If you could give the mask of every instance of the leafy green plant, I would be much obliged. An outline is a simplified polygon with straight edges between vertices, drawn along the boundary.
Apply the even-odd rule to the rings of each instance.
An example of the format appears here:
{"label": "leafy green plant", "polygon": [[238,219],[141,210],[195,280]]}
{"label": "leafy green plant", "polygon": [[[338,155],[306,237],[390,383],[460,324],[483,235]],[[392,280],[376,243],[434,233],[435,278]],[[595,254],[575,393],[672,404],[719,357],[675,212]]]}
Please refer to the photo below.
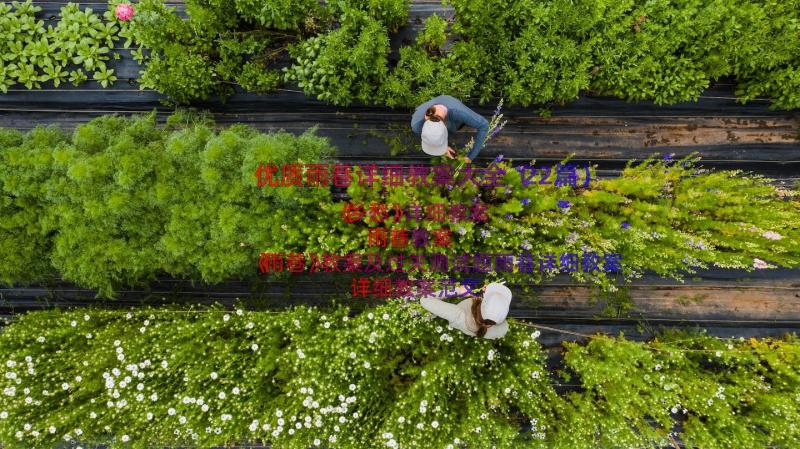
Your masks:
{"label": "leafy green plant", "polygon": [[800,440],[798,394],[800,387],[800,343],[795,336],[770,339],[722,339],[699,333],[667,333],[645,343],[597,334],[586,343],[563,343],[563,369],[547,369],[548,351],[537,339],[541,334],[520,321],[509,319],[509,332],[499,340],[476,339],[449,329],[417,304],[393,301],[352,317],[344,306],[330,311],[304,307],[272,312],[226,311],[218,307],[185,310],[142,308],[128,311],[85,309],[39,311],[22,315],[0,332],[0,355],[6,375],[0,378],[4,401],[0,409],[0,438],[8,448],[44,448],[67,442],[77,444],[104,444],[111,448],[169,446],[215,447],[235,442],[259,442],[290,449],[317,447],[360,449],[379,447],[426,448],[482,447],[527,448],[668,447],[676,438],[692,449],[794,447]]}
{"label": "leafy green plant", "polygon": [[349,104],[356,100],[366,103],[374,99],[377,89],[384,82],[388,69],[389,40],[385,26],[379,21],[358,10],[352,9],[348,14],[348,18],[340,27],[324,35],[316,36],[290,48],[290,53],[297,63],[288,68],[284,68],[286,81],[296,81],[307,95],[315,95],[318,99],[340,105]]}
{"label": "leafy green plant", "polygon": [[772,99],[771,108],[776,109],[800,109],[800,52],[800,20],[798,16],[798,1],[785,2],[769,2],[767,8],[758,3],[746,3],[739,5],[735,11],[737,22],[745,24],[737,35],[735,43],[738,57],[735,61],[735,69],[738,82],[736,93],[742,101],[748,101],[762,95]]}
{"label": "leafy green plant", "polygon": [[389,32],[394,32],[407,23],[410,0],[338,0],[330,3],[334,12],[339,18],[340,23],[348,20],[348,16],[355,10],[359,10],[368,14],[372,18],[382,22]]}
{"label": "leafy green plant", "polygon": [[446,30],[447,26],[447,21],[443,19],[435,13],[426,18],[424,30],[417,36],[417,42],[431,52],[441,51],[443,48],[447,38]]}
{"label": "leafy green plant", "polygon": [[138,47],[133,56],[146,67],[141,71],[140,88],[151,88],[167,95],[172,103],[182,104],[217,96],[223,100],[233,93],[237,84],[248,90],[261,93],[273,92],[280,84],[280,73],[271,67],[281,56],[286,54],[288,45],[302,37],[305,33],[315,31],[325,20],[325,11],[320,9],[315,1],[295,2],[280,1],[256,2],[241,0],[234,2],[191,0],[186,2],[186,18],[179,17],[175,7],[167,6],[163,0],[144,0],[137,4],[137,13],[121,33],[127,38],[126,47],[134,44]]}
{"label": "leafy green plant", "polygon": [[[68,79],[76,86],[88,79],[86,72],[96,72],[94,77],[104,88],[115,82],[114,70],[106,67],[105,62],[109,60],[111,49],[118,38],[119,29],[110,11],[105,11],[101,17],[90,8],[80,9],[77,3],[68,3],[61,7],[58,21],[55,26],[50,25],[45,28],[44,21],[36,17],[42,8],[33,4],[31,0],[23,2],[0,3],[0,33],[5,37],[0,43],[0,91],[6,93],[10,87],[20,83],[29,89],[41,88],[42,84],[51,80],[56,88]],[[115,59],[120,56],[114,53]]]}
{"label": "leafy green plant", "polygon": [[[252,273],[252,262],[265,247],[279,249],[282,241],[292,241],[291,233],[300,231],[286,227],[286,235],[274,240],[286,224],[308,221],[302,211],[330,197],[327,189],[287,188],[274,191],[257,188],[253,173],[259,162],[319,161],[334,152],[325,140],[308,133],[296,137],[287,133],[261,134],[241,124],[216,134],[209,119],[182,113],[172,117],[166,130],[157,127],[154,113],[132,119],[108,115],[78,127],[71,138],[54,128],[40,128],[26,135],[4,130],[0,176],[2,214],[7,217],[0,234],[0,244],[14,263],[0,267],[0,282],[27,282],[45,278],[56,268],[67,279],[97,288],[102,296],[110,296],[119,285],[140,285],[160,272],[219,281]],[[56,223],[63,223],[65,228],[58,230]],[[201,191],[203,202],[197,200]]]}
{"label": "leafy green plant", "polygon": [[473,43],[460,41],[453,44],[451,49],[446,56],[432,55],[419,46],[401,47],[399,63],[390,73],[380,91],[380,96],[389,107],[417,105],[443,93],[464,99],[472,97],[478,98],[480,102],[488,101],[492,93],[492,85],[487,82],[485,77],[490,76],[491,56]]}
{"label": "leafy green plant", "polygon": [[[427,185],[386,186],[351,183],[347,192],[355,204],[471,204],[478,200],[487,206],[486,222],[420,223],[405,216],[395,221],[345,223],[342,219],[343,202],[335,201],[326,187],[257,187],[256,171],[260,163],[314,163],[327,160],[334,152],[327,142],[311,132],[298,137],[285,133],[262,134],[240,124],[216,133],[208,119],[190,119],[182,113],[165,128],[158,128],[152,115],[131,119],[107,116],[78,127],[71,139],[50,137],[54,131],[21,134],[10,131],[0,158],[4,216],[12,216],[0,243],[18,263],[0,267],[0,280],[7,283],[23,282],[47,273],[39,260],[49,260],[65,279],[99,290],[102,296],[112,296],[118,286],[139,284],[162,273],[214,282],[255,275],[255,263],[263,252],[317,254],[378,253],[383,261],[397,249],[368,247],[367,235],[371,227],[437,230],[450,230],[453,238],[447,254],[553,254],[574,253],[621,254],[622,273],[573,271],[570,276],[608,292],[648,271],[677,279],[707,267],[758,269],[777,266],[794,267],[800,264],[799,192],[771,186],[765,178],[736,171],[709,171],[695,168],[696,156],[674,161],[668,156],[629,164],[619,178],[594,180],[585,187],[556,186],[554,180],[569,172],[569,168],[552,168],[549,178],[542,181],[542,171],[516,170],[500,157],[491,165],[502,181],[497,187],[484,186],[481,174],[468,181],[452,161],[459,189],[448,189],[427,175]],[[548,280],[559,270],[524,272],[516,262],[514,268],[488,272],[486,276],[527,284]],[[441,247],[430,245],[409,251],[422,256],[443,252]],[[451,270],[419,272],[420,277],[441,278],[456,273]],[[22,238],[43,252],[37,254],[16,243]],[[582,169],[576,171],[576,185],[583,186],[586,175]],[[17,267],[33,267],[29,276]]]}
{"label": "leafy green plant", "polygon": [[[234,2],[237,13],[246,20],[256,22],[264,27],[282,30],[296,30],[302,28],[308,15],[320,7],[318,2],[314,0],[238,0]],[[228,2],[216,0],[213,6],[228,6]]]}

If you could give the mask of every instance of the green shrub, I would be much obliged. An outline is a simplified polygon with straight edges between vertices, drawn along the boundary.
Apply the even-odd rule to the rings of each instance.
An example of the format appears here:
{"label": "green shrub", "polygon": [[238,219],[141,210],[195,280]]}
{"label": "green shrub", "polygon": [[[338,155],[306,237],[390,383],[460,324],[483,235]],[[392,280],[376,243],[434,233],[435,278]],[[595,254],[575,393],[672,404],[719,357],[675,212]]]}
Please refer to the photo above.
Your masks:
{"label": "green shrub", "polygon": [[163,48],[163,53],[152,55],[148,61],[147,69],[143,71],[140,80],[140,87],[156,89],[178,103],[186,103],[198,99],[206,99],[215,94],[228,94],[232,93],[228,86],[220,86],[215,79],[215,73],[212,66],[202,55],[185,53],[185,48],[179,45],[170,45]]}
{"label": "green shrub", "polygon": [[[318,7],[305,2],[229,3],[189,0],[186,25],[158,0],[144,0],[138,7],[136,20],[123,33],[156,54],[142,75],[143,84],[184,102],[232,93],[235,82],[250,90],[266,93],[278,87],[278,77],[270,65],[288,48],[294,62],[283,80],[296,81],[305,93],[332,104],[372,103],[393,106],[416,106],[425,92],[458,94],[462,99],[475,99],[481,104],[498,95],[520,106],[569,102],[585,92],[659,104],[696,100],[712,81],[731,75],[739,80],[736,91],[743,103],[763,95],[772,98],[772,108],[792,109],[798,105],[798,13],[797,1],[764,4],[734,0],[680,0],[676,2],[629,0],[545,0],[530,2],[503,0],[448,0],[456,12],[449,36],[446,21],[433,13],[414,44],[399,46],[400,59],[395,68],[387,65],[389,35],[407,23],[409,3],[405,0],[338,1]],[[207,67],[196,80],[186,80],[203,59]],[[141,48],[134,54],[143,62]],[[444,50],[448,37],[453,44]]]}
{"label": "green shrub", "polygon": [[114,285],[137,285],[154,276],[161,266],[160,256],[156,244],[165,222],[163,211],[157,201],[156,174],[165,163],[163,152],[162,134],[155,125],[155,114],[131,120],[114,116],[101,117],[76,129],[71,145],[56,157],[53,165],[56,170],[65,174],[65,180],[50,192],[48,197],[53,213],[60,218],[58,232],[53,238],[52,264],[65,278],[97,288],[102,295],[109,295]]}
{"label": "green shrub", "polygon": [[53,162],[69,139],[65,133],[56,127],[40,127],[26,134],[5,129],[0,132],[0,217],[0,250],[4,255],[4,263],[0,264],[0,282],[7,284],[25,284],[46,279],[52,272],[49,256],[52,250],[51,232],[57,229],[57,218],[42,200],[62,179],[64,171],[54,171]]}
{"label": "green shrub", "polygon": [[743,31],[737,34],[735,42],[737,53],[735,67],[738,83],[736,93],[745,102],[762,95],[772,99],[771,108],[776,109],[795,109],[800,107],[800,21],[797,16],[800,9],[800,3],[796,0],[784,2],[746,3],[738,6],[735,11],[737,22],[744,24]]}
{"label": "green shrub", "polygon": [[736,2],[713,2],[694,0],[683,0],[675,3],[657,2],[640,4],[631,0],[610,7],[602,22],[597,23],[600,36],[595,47],[597,70],[592,87],[602,93],[618,96],[630,100],[652,100],[657,104],[666,104],[689,100],[696,100],[711,80],[732,73],[731,61],[736,57],[735,37],[737,30],[727,24]]}
{"label": "green shrub", "polygon": [[296,62],[290,67],[285,69],[285,81],[295,81],[306,94],[337,105],[345,105],[357,101],[364,103],[373,102],[378,88],[383,84],[387,72],[389,45],[388,35],[384,25],[379,21],[358,10],[350,10],[346,21],[338,28],[323,35],[313,37],[291,48],[290,53]]}
{"label": "green shrub", "polygon": [[[475,339],[450,329],[415,304],[394,301],[349,318],[344,307],[329,311],[303,307],[277,312],[228,312],[218,309],[171,310],[144,308],[127,312],[86,309],[34,312],[22,315],[0,333],[0,355],[6,374],[0,380],[5,399],[0,407],[0,437],[8,448],[46,448],[64,441],[121,447],[184,446],[210,447],[257,441],[288,449],[316,447],[367,449],[381,446],[411,448],[451,448],[465,444],[471,447],[525,448],[669,447],[672,435],[692,449],[794,447],[799,441],[797,393],[800,388],[800,344],[795,336],[778,339],[720,339],[701,334],[666,334],[650,342],[633,342],[620,337],[595,336],[586,344],[566,343],[563,350],[564,369],[547,371],[548,352],[537,340],[538,334],[512,318],[507,335],[498,340]],[[567,390],[555,387],[559,384],[574,386]]]}
{"label": "green shrub", "polygon": [[381,87],[380,96],[387,106],[416,106],[438,95],[447,94],[463,99],[475,97],[484,102],[490,99],[492,86],[487,82],[485,77],[492,76],[490,70],[491,58],[482,49],[471,42],[455,42],[447,56],[433,56],[420,47],[401,47],[400,52],[400,60]]}
{"label": "green shrub", "polygon": [[[326,162],[333,154],[333,147],[310,131],[298,137],[283,132],[263,134],[241,124],[216,133],[207,117],[181,114],[170,119],[166,128],[158,128],[153,115],[129,120],[109,115],[80,126],[69,140],[52,130],[25,134],[5,132],[4,169],[0,174],[4,212],[15,219],[4,224],[1,244],[18,264],[3,268],[1,279],[8,283],[30,280],[45,272],[44,264],[33,259],[50,260],[63,277],[80,285],[99,289],[102,296],[111,296],[118,286],[138,284],[162,273],[214,282],[254,275],[260,253],[380,253],[383,258],[397,252],[390,246],[370,249],[366,236],[375,223],[344,223],[341,213],[345,203],[334,201],[328,187],[257,187],[256,170],[260,162],[276,164]],[[753,269],[764,265],[794,267],[800,264],[799,194],[770,186],[765,178],[736,171],[696,170],[690,157],[678,162],[650,159],[628,166],[618,178],[595,180],[585,188],[555,187],[556,170],[551,170],[546,184],[541,184],[541,170],[527,187],[520,172],[503,160],[493,165],[502,171],[502,186],[478,188],[460,172],[454,182],[464,185],[452,191],[428,178],[429,186],[368,186],[353,182],[347,192],[355,204],[469,204],[478,199],[487,205],[487,222],[421,223],[427,230],[450,229],[454,242],[445,250],[431,244],[413,252],[419,254],[508,254],[619,253],[622,257],[622,274],[571,272],[575,280],[593,283],[612,293],[617,282],[635,279],[647,271],[676,278],[706,267]],[[558,272],[522,272],[516,266],[512,272],[489,272],[488,277],[528,283],[544,281]],[[414,229],[421,224],[404,216],[397,224],[387,218],[381,226]],[[420,273],[425,278],[449,277],[456,271],[451,270]],[[578,187],[584,185],[584,169],[576,171]],[[30,247],[15,245],[21,239],[30,240]],[[558,207],[558,201],[569,201],[569,208]]]}
{"label": "green shrub", "polygon": [[503,96],[512,103],[526,106],[554,101],[562,102],[578,98],[579,94],[588,87],[590,78],[588,72],[592,64],[588,46],[562,34],[561,27],[548,26],[544,28],[529,26],[510,45],[510,57],[500,84],[503,88]]}
{"label": "green shrub", "polygon": [[425,29],[417,36],[417,42],[431,52],[443,50],[447,37],[446,31],[447,21],[443,19],[435,13],[425,19]]}
{"label": "green shrub", "polygon": [[313,131],[297,137],[285,132],[263,135],[244,125],[236,125],[216,134],[207,127],[198,126],[173,133],[167,139],[165,150],[171,161],[171,169],[162,171],[160,189],[168,206],[167,223],[159,242],[171,267],[168,271],[182,276],[203,279],[208,282],[220,282],[254,273],[254,262],[262,250],[292,247],[298,224],[307,220],[309,210],[329,196],[327,189],[288,187],[266,189],[257,187],[254,173],[260,162],[279,164],[303,160],[314,162],[331,155],[332,149],[324,139],[314,136]]}
{"label": "green shrub", "polygon": [[367,13],[370,17],[383,23],[390,32],[394,32],[407,24],[410,0],[339,0],[331,3],[332,8],[339,18],[340,23],[349,20],[349,16],[353,10],[359,10]]}
{"label": "green shrub", "polygon": [[[256,22],[264,27],[282,30],[297,30],[302,28],[307,16],[319,7],[319,1],[313,0],[235,0],[236,12],[246,20]],[[215,4],[227,7],[228,1],[215,0]]]}
{"label": "green shrub", "polygon": [[303,211],[329,197],[328,189],[300,188],[258,189],[253,174],[259,162],[286,163],[302,159],[312,163],[328,157],[334,152],[324,139],[313,136],[313,130],[298,137],[283,132],[264,135],[240,124],[216,134],[207,117],[179,114],[172,117],[166,129],[159,129],[152,114],[130,119],[107,115],[77,128],[71,139],[55,128],[39,128],[25,135],[11,131],[3,131],[0,178],[2,213],[8,218],[0,229],[0,243],[11,263],[0,266],[0,281],[10,284],[41,280],[57,268],[65,279],[98,289],[101,296],[111,296],[120,285],[137,285],[163,272],[217,282],[254,273],[253,264],[261,250],[275,247],[281,249],[299,232],[296,225],[307,219]]}
{"label": "green shrub", "polygon": [[137,4],[137,12],[122,34],[128,38],[127,46],[134,43],[139,47],[135,57],[145,67],[141,74],[141,88],[151,88],[167,95],[172,102],[182,104],[218,96],[223,100],[233,93],[235,84],[241,85],[244,89],[261,93],[273,92],[280,84],[280,73],[271,67],[286,51],[287,45],[299,39],[302,34],[317,27],[320,14],[315,2],[286,2],[278,1],[253,3],[248,1],[227,2],[192,0],[186,2],[186,19],[179,17],[175,7],[167,7],[163,0],[144,0]]}

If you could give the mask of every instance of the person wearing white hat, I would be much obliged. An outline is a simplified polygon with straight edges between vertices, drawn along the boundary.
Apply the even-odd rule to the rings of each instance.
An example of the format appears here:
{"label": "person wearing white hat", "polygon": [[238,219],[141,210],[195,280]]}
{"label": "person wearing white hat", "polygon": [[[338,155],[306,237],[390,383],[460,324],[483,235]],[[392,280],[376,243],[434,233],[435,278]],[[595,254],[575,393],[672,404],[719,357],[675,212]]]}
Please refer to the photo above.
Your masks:
{"label": "person wearing white hat", "polygon": [[[420,303],[424,308],[433,314],[448,321],[451,326],[470,336],[476,336],[491,339],[502,338],[508,332],[508,324],[506,320],[512,296],[510,289],[503,284],[491,283],[478,291],[483,291],[482,296],[474,296],[467,298],[456,304],[449,303],[438,299],[440,291],[421,298]],[[464,287],[460,287],[455,291],[460,294],[465,292]]]}
{"label": "person wearing white hat", "polygon": [[476,158],[489,131],[489,121],[472,110],[454,97],[447,95],[440,95],[418,106],[412,116],[411,123],[412,131],[421,137],[421,145],[424,153],[434,156],[445,155],[451,159],[455,158],[455,152],[448,144],[448,137],[466,125],[476,129],[477,133],[472,150],[465,158],[466,162],[470,162]]}

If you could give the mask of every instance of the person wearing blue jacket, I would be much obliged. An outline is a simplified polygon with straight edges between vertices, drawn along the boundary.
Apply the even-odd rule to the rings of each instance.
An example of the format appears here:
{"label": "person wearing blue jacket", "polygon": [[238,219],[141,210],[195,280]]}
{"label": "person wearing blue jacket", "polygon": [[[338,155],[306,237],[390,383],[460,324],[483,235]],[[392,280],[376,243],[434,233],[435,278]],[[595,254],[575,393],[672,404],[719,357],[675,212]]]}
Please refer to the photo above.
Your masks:
{"label": "person wearing blue jacket", "polygon": [[413,113],[411,121],[412,131],[421,137],[422,150],[429,155],[436,156],[445,155],[451,159],[455,158],[455,152],[448,144],[448,136],[459,130],[465,125],[475,128],[477,132],[473,147],[464,160],[469,163],[477,157],[489,131],[489,121],[469,108],[457,99],[448,95],[440,95],[418,106]]}

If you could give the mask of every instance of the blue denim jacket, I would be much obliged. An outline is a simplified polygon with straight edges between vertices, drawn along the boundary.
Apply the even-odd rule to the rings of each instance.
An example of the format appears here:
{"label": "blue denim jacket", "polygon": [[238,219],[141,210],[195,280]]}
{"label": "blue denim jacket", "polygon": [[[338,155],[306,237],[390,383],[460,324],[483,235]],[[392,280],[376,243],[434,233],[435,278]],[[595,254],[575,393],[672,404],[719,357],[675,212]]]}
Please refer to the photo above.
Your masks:
{"label": "blue denim jacket", "polygon": [[489,126],[489,121],[469,108],[457,99],[448,95],[441,95],[430,100],[422,104],[416,108],[412,116],[411,123],[412,130],[415,134],[420,135],[425,121],[425,113],[428,108],[435,104],[442,104],[447,108],[448,112],[445,120],[445,124],[448,130],[448,135],[455,133],[461,126],[466,125],[477,129],[474,146],[468,155],[469,159],[474,161],[481,149],[484,140],[488,134]]}

